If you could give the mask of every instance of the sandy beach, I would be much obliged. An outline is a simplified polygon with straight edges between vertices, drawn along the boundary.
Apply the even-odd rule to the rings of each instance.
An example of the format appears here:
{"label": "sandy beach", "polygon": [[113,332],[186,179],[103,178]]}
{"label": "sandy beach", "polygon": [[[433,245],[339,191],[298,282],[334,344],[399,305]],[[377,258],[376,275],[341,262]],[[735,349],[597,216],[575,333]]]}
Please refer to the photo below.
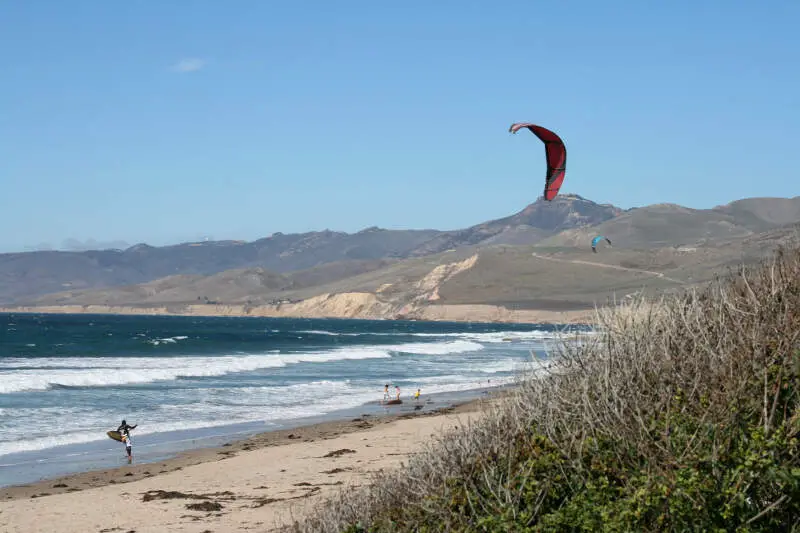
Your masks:
{"label": "sandy beach", "polygon": [[117,532],[140,533],[175,532],[214,533],[241,531],[273,531],[291,522],[321,498],[341,488],[361,484],[374,472],[398,466],[421,447],[421,443],[433,436],[481,415],[481,406],[492,399],[487,397],[436,411],[376,417],[364,416],[345,421],[332,421],[299,428],[264,433],[219,447],[189,451],[166,461],[77,474],[27,485],[0,489],[0,531],[9,533],[64,532]]}
{"label": "sandy beach", "polygon": [[390,306],[376,304],[374,295],[368,294],[345,293],[316,298],[300,304],[288,304],[280,306],[249,306],[238,304],[190,304],[170,306],[86,305],[55,305],[0,307],[0,313],[131,315],[138,316],[250,317],[283,318],[342,318],[371,320],[378,319],[410,319],[430,321],[505,323],[544,324],[581,324],[592,323],[593,310],[565,310],[561,311],[530,309],[508,309],[502,306],[478,304],[462,305],[425,305],[400,314]]}

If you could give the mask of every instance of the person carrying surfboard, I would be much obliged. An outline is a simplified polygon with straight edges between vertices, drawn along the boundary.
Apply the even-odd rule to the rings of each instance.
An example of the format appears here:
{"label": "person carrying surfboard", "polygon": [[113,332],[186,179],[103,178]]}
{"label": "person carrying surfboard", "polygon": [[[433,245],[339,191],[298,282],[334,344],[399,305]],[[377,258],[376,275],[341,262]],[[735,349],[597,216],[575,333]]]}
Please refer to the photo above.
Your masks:
{"label": "person carrying surfboard", "polygon": [[118,426],[117,431],[118,432],[122,435],[128,434],[131,429],[135,429],[136,428],[138,424],[136,425],[131,426],[127,424],[126,420],[123,419],[120,425]]}

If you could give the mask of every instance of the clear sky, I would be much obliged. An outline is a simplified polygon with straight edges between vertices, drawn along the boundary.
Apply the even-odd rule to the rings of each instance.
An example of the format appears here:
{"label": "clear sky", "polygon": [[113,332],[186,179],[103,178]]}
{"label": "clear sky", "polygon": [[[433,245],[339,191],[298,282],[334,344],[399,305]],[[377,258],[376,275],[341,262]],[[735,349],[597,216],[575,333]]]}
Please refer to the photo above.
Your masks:
{"label": "clear sky", "polygon": [[514,213],[543,194],[544,156],[542,144],[526,130],[513,137],[507,130],[512,121],[531,121],[556,130],[568,145],[567,176],[562,190],[623,207],[668,202],[703,208],[750,196],[794,196],[800,194],[800,1],[680,0],[649,2],[632,0],[498,1],[441,0],[300,2],[182,0],[123,2],[76,0],[27,0],[0,5],[0,250],[19,250],[44,243],[60,248],[66,239],[162,244],[208,237],[254,239],[273,233],[325,229],[357,231],[366,227],[453,229]]}

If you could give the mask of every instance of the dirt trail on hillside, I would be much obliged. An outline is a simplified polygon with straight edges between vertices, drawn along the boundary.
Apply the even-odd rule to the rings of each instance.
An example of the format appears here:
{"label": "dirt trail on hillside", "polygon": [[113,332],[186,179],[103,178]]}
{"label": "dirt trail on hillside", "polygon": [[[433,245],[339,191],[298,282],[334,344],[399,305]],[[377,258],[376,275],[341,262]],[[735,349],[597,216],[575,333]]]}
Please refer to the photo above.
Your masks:
{"label": "dirt trail on hillside", "polygon": [[604,268],[642,273],[658,277],[662,279],[680,284],[684,284],[686,282],[673,278],[669,277],[659,272],[651,271],[601,263],[582,260],[565,259],[541,255],[536,253],[532,253],[532,256],[536,258],[559,262],[563,262],[575,264],[581,264]]}

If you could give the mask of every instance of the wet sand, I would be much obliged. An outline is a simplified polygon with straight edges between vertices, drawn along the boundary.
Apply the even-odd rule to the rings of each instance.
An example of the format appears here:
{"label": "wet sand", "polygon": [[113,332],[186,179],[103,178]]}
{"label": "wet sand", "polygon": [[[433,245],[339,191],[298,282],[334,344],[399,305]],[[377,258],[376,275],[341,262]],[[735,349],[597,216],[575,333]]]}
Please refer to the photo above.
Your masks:
{"label": "wet sand", "polygon": [[31,484],[0,489],[0,531],[11,533],[60,532],[197,532],[270,531],[302,514],[303,509],[335,490],[361,483],[377,470],[395,467],[418,449],[421,442],[440,432],[481,414],[481,406],[503,393],[496,391],[483,398],[436,410],[374,416],[365,415],[346,421],[332,421],[286,430],[267,432],[219,447],[191,450],[164,461],[75,474]]}

